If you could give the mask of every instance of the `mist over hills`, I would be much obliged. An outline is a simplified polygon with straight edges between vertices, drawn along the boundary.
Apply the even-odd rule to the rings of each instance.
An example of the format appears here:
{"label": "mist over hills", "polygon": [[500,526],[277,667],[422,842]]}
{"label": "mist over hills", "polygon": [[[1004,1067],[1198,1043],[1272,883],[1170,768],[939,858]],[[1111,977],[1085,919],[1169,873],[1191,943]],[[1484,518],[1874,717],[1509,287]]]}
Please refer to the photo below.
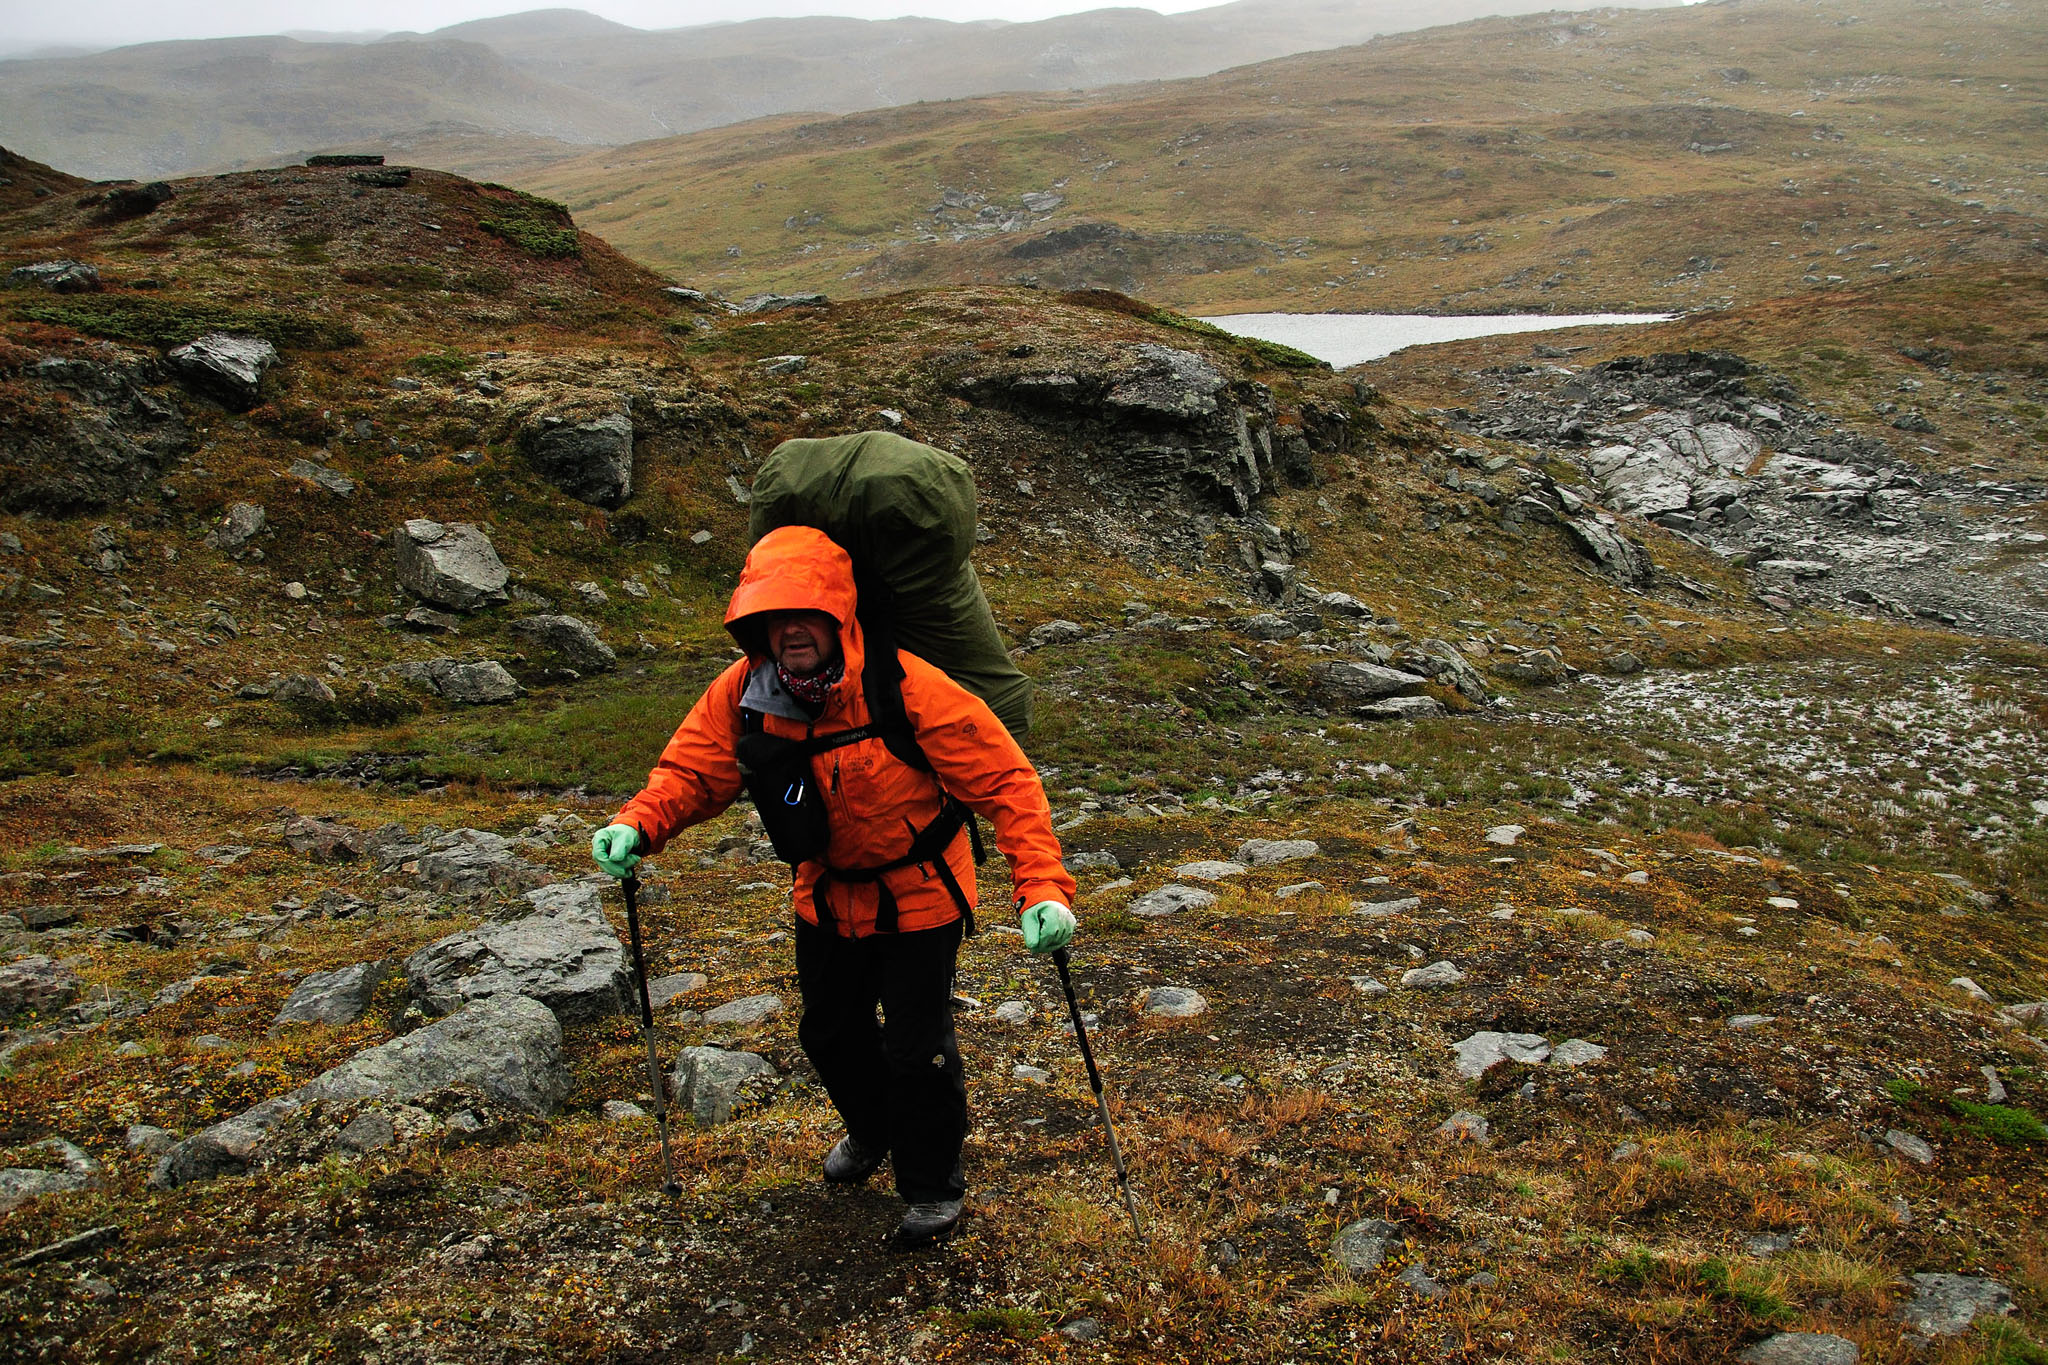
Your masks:
{"label": "mist over hills", "polygon": [[0,124],[21,153],[92,178],[152,177],[273,164],[340,147],[415,153],[424,142],[446,168],[484,176],[589,148],[660,137],[791,111],[835,113],[1012,90],[1063,90],[1203,74],[1250,61],[1364,41],[1373,35],[1545,7],[1536,0],[1241,0],[1171,17],[1136,8],[1105,9],[1029,23],[804,18],[641,31],[576,10],[542,10],[365,42],[346,36],[241,38],[147,44],[82,55],[0,61]]}

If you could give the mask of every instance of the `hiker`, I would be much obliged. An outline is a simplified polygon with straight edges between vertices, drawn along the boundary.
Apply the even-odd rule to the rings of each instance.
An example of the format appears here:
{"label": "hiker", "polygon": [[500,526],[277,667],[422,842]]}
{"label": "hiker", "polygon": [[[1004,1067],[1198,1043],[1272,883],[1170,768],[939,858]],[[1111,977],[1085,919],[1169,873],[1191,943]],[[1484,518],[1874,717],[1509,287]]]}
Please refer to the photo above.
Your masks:
{"label": "hiker", "polygon": [[[752,789],[779,854],[795,863],[795,957],[803,1008],[798,1037],[847,1128],[823,1160],[826,1181],[862,1182],[889,1158],[899,1194],[909,1206],[896,1235],[909,1244],[949,1234],[961,1215],[965,1185],[959,1157],[968,1127],[965,1080],[950,1010],[955,959],[976,901],[973,814],[987,819],[1011,869],[1026,948],[1051,953],[1072,940],[1074,879],[1065,871],[1039,775],[989,707],[920,657],[901,651],[900,711],[932,771],[906,763],[886,736],[866,729],[894,698],[871,698],[850,556],[822,531],[794,524],[768,532],[750,551],[724,622],[746,653],[713,682],[677,729],[644,787],[592,841],[593,856],[604,871],[621,878],[683,830],[725,811],[748,782],[740,761],[758,775],[777,742],[814,740],[783,775]],[[823,817],[812,848],[793,856],[806,809]]]}

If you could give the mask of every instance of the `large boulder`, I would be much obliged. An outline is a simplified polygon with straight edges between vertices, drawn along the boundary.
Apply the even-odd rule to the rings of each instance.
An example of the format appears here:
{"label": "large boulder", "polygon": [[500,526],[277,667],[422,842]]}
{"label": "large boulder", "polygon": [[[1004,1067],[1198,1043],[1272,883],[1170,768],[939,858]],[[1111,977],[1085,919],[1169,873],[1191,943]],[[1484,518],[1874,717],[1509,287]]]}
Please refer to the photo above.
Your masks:
{"label": "large boulder", "polygon": [[618,508],[631,494],[633,466],[633,427],[630,415],[620,411],[592,421],[573,422],[558,416],[544,417],[526,433],[523,442],[529,463],[544,480],[577,500],[606,509]]}
{"label": "large boulder", "polygon": [[44,1154],[47,1159],[43,1165],[0,1168],[0,1215],[33,1198],[83,1189],[94,1183],[103,1173],[103,1168],[90,1155],[65,1139],[52,1137],[30,1145],[30,1149]]}
{"label": "large boulder", "polygon": [[35,286],[61,294],[100,292],[102,284],[98,270],[93,266],[73,260],[64,259],[41,262],[14,268],[9,275],[10,287]]}
{"label": "large boulder", "polygon": [[378,1098],[400,1103],[451,1086],[472,1086],[497,1105],[536,1117],[553,1111],[569,1091],[569,1078],[563,1055],[561,1026],[552,1012],[537,1002],[514,995],[474,1001],[456,1014],[364,1052],[293,1091],[261,1103],[178,1143],[159,1160],[151,1180],[159,1189],[248,1170],[265,1160],[267,1139],[277,1125],[310,1101]]}
{"label": "large boulder", "polygon": [[510,575],[485,531],[470,523],[442,523],[426,519],[410,519],[393,536],[393,563],[402,587],[431,604],[469,612],[506,601]]}
{"label": "large boulder", "polygon": [[338,1027],[355,1023],[366,1011],[378,986],[393,973],[392,963],[380,961],[360,963],[333,971],[310,974],[298,983],[273,1022],[273,1028],[291,1024],[321,1024]]}
{"label": "large boulder", "polygon": [[493,832],[462,828],[440,837],[431,850],[418,855],[415,866],[417,876],[426,887],[458,895],[487,895],[497,892],[526,892],[540,887],[550,879],[545,869],[520,857],[511,841]]}
{"label": "large boulder", "polygon": [[272,343],[257,337],[212,332],[169,352],[166,358],[174,371],[192,387],[215,398],[231,410],[244,411],[260,402],[260,384],[263,376],[280,358]]}
{"label": "large boulder", "polygon": [[1455,646],[1446,641],[1432,639],[1402,651],[1400,662],[1404,667],[1454,689],[1469,701],[1483,706],[1491,701],[1491,692],[1479,670]]}
{"label": "large boulder", "polygon": [[511,632],[548,660],[579,673],[593,673],[610,671],[617,668],[617,654],[600,639],[594,628],[580,618],[564,615],[535,615],[512,622],[509,627]]}
{"label": "large boulder", "polygon": [[0,425],[0,511],[62,514],[102,507],[125,499],[148,487],[175,458],[193,450],[195,439],[176,406],[144,387],[163,380],[157,364],[108,348],[92,359],[48,356],[23,369],[13,384],[13,410]]}
{"label": "large boulder", "polygon": [[1574,544],[1616,582],[1625,586],[1637,586],[1649,581],[1654,572],[1654,565],[1642,547],[1622,534],[1611,518],[1590,515],[1562,518],[1561,524]]}
{"label": "large boulder", "polygon": [[1422,687],[1428,680],[1419,674],[1362,661],[1326,661],[1314,665],[1310,671],[1317,691],[1336,707],[1351,707]]}
{"label": "large boulder", "polygon": [[535,911],[517,919],[459,932],[420,949],[407,960],[406,972],[413,995],[427,1012],[439,1014],[461,1008],[465,1002],[515,994],[540,1001],[566,1023],[616,1014],[626,1009],[632,986],[620,940],[602,913],[597,886],[579,883],[546,887],[526,894]]}

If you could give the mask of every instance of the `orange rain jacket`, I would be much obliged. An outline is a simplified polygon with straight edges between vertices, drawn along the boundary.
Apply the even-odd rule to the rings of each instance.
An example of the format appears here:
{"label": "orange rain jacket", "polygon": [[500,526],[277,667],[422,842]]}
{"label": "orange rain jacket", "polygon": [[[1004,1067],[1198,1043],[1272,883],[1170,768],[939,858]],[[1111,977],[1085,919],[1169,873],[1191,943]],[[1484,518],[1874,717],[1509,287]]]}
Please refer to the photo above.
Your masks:
{"label": "orange rain jacket", "polygon": [[[860,727],[870,720],[861,685],[864,651],[850,558],[841,547],[815,528],[790,526],[767,533],[750,552],[724,622],[748,654],[715,679],[673,735],[645,787],[614,818],[641,830],[649,853],[658,853],[679,831],[725,811],[743,789],[734,749],[742,733],[741,706],[762,713],[764,731],[796,740]],[[1011,865],[1017,910],[1046,899],[1071,905],[1076,885],[1063,866],[1041,780],[1020,748],[989,707],[922,658],[901,650],[904,710],[934,771],[925,773],[895,758],[879,736],[811,757],[813,776],[828,805],[831,833],[826,861],[842,870],[878,867],[906,854],[912,837],[939,816],[947,791],[993,826],[996,844]],[[778,610],[822,610],[839,623],[845,673],[815,723],[782,687],[762,637],[758,614]],[[898,931],[934,928],[960,917],[944,881],[927,865],[912,865],[883,875],[898,904]],[[879,885],[833,880],[827,888],[829,920],[841,935],[861,937],[875,932]],[[945,859],[972,905],[978,899],[970,838],[964,828],[950,844]],[[820,923],[813,896],[824,868],[807,861],[796,870],[795,907],[803,920]]]}

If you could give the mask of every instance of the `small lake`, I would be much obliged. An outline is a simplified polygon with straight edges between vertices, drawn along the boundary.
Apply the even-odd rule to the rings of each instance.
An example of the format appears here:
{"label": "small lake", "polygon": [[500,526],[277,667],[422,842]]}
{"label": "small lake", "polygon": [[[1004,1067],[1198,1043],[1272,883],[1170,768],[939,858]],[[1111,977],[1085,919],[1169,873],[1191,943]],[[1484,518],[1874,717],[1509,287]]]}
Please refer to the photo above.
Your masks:
{"label": "small lake", "polygon": [[1504,315],[1441,316],[1423,315],[1255,313],[1206,317],[1202,320],[1234,334],[1284,344],[1341,368],[1381,357],[1407,347],[1503,334],[1543,331],[1582,326],[1653,323],[1671,320],[1676,314]]}

